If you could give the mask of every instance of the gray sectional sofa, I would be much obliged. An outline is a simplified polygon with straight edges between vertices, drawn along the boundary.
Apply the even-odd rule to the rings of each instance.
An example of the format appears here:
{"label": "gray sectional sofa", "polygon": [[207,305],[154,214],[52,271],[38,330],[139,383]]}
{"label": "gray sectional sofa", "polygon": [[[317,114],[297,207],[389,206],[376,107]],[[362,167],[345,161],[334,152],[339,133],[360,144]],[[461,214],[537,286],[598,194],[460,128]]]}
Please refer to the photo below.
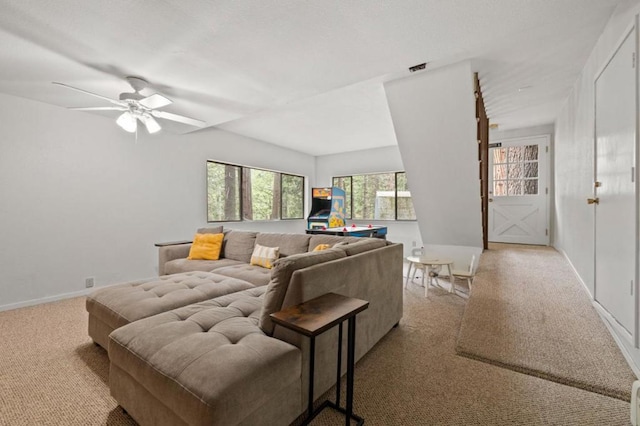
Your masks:
{"label": "gray sectional sofa", "polygon": [[[88,298],[89,333],[95,342],[108,349],[111,364],[109,382],[112,396],[141,425],[288,425],[304,412],[308,397],[309,342],[307,338],[273,324],[269,315],[286,307],[332,292],[369,301],[369,308],[357,316],[356,359],[360,359],[402,318],[402,245],[378,239],[339,237],[319,235],[260,233],[234,230],[225,232],[221,258],[215,261],[187,260],[190,244],[164,245],[159,249],[159,277],[122,284],[97,291]],[[338,330],[333,329],[316,338],[314,400],[335,383]],[[255,244],[280,248],[281,257],[271,270],[248,264]],[[322,251],[313,251],[320,243],[334,246]],[[346,348],[346,335],[342,344]]]}

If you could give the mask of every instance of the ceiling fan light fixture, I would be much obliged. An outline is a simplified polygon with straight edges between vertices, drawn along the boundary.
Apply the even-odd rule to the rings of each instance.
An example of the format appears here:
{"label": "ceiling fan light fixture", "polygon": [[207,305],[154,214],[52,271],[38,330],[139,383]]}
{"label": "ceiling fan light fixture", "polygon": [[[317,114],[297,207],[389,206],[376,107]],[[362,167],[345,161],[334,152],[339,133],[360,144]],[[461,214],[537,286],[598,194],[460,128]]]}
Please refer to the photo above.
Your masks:
{"label": "ceiling fan light fixture", "polygon": [[148,114],[145,113],[140,116],[140,119],[145,126],[147,130],[150,134],[152,134],[156,133],[161,130],[161,126],[158,123],[153,117]]}
{"label": "ceiling fan light fixture", "polygon": [[132,115],[130,111],[126,111],[117,118],[116,123],[123,129],[128,132],[133,133],[137,131],[137,125],[136,118]]}

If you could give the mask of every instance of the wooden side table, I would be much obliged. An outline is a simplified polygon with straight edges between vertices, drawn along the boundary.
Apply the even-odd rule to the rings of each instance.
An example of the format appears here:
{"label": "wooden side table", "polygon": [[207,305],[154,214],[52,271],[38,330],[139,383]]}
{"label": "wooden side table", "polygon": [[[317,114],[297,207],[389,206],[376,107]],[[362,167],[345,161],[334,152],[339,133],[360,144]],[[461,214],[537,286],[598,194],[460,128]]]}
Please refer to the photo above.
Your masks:
{"label": "wooden side table", "polygon": [[[364,424],[364,419],[353,413],[353,391],[355,356],[355,346],[356,314],[368,308],[370,302],[333,293],[328,293],[319,297],[297,305],[291,306],[270,315],[274,323],[309,337],[310,341],[309,386],[309,396],[307,412],[307,418],[303,424],[308,425],[324,408],[330,407],[345,414],[346,426],[351,425],[351,419],[356,420],[358,425]],[[339,324],[339,333],[336,393],[336,403],[326,400],[315,412],[313,408],[315,348],[315,337]],[[347,371],[346,408],[341,408],[340,403],[340,390],[342,343],[342,323],[348,319]]]}

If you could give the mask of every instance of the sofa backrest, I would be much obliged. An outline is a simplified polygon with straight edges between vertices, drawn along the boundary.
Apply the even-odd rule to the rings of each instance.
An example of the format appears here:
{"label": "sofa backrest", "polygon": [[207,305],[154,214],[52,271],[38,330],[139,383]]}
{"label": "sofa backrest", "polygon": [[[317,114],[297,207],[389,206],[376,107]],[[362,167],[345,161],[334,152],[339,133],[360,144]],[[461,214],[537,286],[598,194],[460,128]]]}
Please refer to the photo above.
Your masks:
{"label": "sofa backrest", "polygon": [[378,248],[383,247],[387,245],[387,241],[383,239],[375,238],[357,238],[357,241],[347,241],[334,245],[334,247],[344,250],[348,256],[354,255]]}
{"label": "sofa backrest", "polygon": [[295,254],[290,256],[279,259],[275,263],[271,273],[271,279],[267,287],[264,298],[259,325],[266,334],[272,335],[274,329],[274,325],[269,315],[280,310],[291,279],[292,274],[297,270],[305,268],[317,264],[344,258],[348,255],[343,250],[336,248],[329,249],[315,252]]}
{"label": "sofa backrest", "polygon": [[279,247],[279,251],[280,257],[284,257],[300,253],[304,253],[308,251],[309,241],[312,235],[302,234],[265,233],[258,233],[255,243],[267,247]]}
{"label": "sofa backrest", "polygon": [[327,244],[332,246],[338,243],[347,242],[356,242],[362,238],[356,237],[350,237],[338,236],[322,234],[313,234],[309,240],[308,251],[313,251],[318,245],[323,244]]}
{"label": "sofa backrest", "polygon": [[223,244],[222,253],[225,258],[240,261],[246,263],[250,263],[252,253],[254,249],[256,238],[259,232],[247,231],[233,230],[225,234]]}
{"label": "sofa backrest", "polygon": [[196,232],[200,234],[214,234],[223,233],[223,226],[218,226],[214,227],[210,227],[198,228]]}

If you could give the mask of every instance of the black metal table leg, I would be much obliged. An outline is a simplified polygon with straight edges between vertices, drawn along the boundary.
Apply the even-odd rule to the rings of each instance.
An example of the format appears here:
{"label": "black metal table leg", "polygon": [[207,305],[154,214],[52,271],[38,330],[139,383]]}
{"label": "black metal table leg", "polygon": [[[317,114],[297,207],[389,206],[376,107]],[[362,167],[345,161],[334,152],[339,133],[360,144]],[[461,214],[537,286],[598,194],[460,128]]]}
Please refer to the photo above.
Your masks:
{"label": "black metal table leg", "polygon": [[339,324],[338,339],[338,350],[337,367],[336,390],[336,401],[335,403],[339,408],[340,404],[340,392],[341,388],[340,384],[341,380],[341,366],[342,350],[342,346],[343,332],[342,323]]}
{"label": "black metal table leg", "polygon": [[313,413],[314,391],[314,384],[315,350],[315,336],[310,336],[310,346],[309,381],[309,387],[308,412],[308,418],[309,422],[313,417]]}
{"label": "black metal table leg", "polygon": [[348,319],[348,336],[347,359],[347,372],[346,417],[346,426],[350,426],[351,419],[353,415],[353,393],[354,375],[355,353],[355,345],[356,317],[354,316]]}

